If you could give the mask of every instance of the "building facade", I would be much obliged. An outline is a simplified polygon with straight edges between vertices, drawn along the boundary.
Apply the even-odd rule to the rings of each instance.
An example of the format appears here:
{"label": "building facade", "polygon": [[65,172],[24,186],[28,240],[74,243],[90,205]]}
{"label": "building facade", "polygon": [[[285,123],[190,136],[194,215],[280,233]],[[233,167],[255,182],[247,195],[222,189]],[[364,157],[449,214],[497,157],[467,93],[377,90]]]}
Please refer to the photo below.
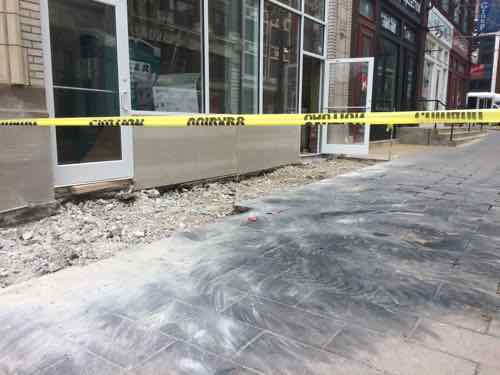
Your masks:
{"label": "building facade", "polygon": [[451,50],[453,46],[453,26],[437,8],[433,7],[429,10],[428,19],[428,32],[426,36],[425,51],[425,57],[422,86],[422,107],[428,110],[441,110],[447,108],[448,83],[450,59]]}
{"label": "building facade", "polygon": [[433,6],[452,24],[453,28],[452,46],[450,52],[448,75],[447,108],[452,109],[464,108],[466,101],[466,95],[469,89],[471,60],[471,44],[474,19],[474,15],[476,4],[475,0],[441,0],[433,3]]}
{"label": "building facade", "polygon": [[485,34],[475,37],[473,42],[474,48],[472,52],[470,75],[470,83],[469,92],[496,93],[500,92],[500,83],[498,79],[499,70],[498,69],[498,50],[500,43],[500,35],[496,35],[494,34]]}
{"label": "building facade", "polygon": [[[375,71],[372,110],[377,111],[395,111],[416,109],[417,99],[420,95],[422,70],[424,54],[422,46],[426,32],[426,9],[424,3],[417,0],[354,0],[353,5],[353,28],[352,55],[362,57],[375,56]],[[387,139],[388,134],[382,126],[372,129],[371,140]]]}
{"label": "building facade", "polygon": [[[166,115],[180,113],[269,113],[316,112],[321,110],[325,60],[329,58],[350,56],[351,2],[342,0],[105,0],[0,0],[0,116],[4,118],[49,116],[54,117],[117,115]],[[117,180],[130,180],[139,188],[170,185],[204,179],[262,170],[297,161],[301,142],[300,129],[277,127],[264,129],[135,129],[123,128],[68,128],[34,129],[0,128],[0,212],[54,201],[54,188]],[[320,135],[313,128],[306,146],[312,149]]]}
{"label": "building facade", "polygon": [[[401,111],[419,109],[463,108],[469,84],[470,50],[474,4],[473,0],[446,0],[425,2],[417,0],[353,0],[353,21],[352,56],[375,56],[375,74],[372,111]],[[371,140],[386,139],[389,135],[383,127],[372,129]]]}
{"label": "building facade", "polygon": [[473,44],[471,56],[472,64],[470,72],[471,76],[470,91],[496,94],[500,92],[500,76],[499,56],[500,42],[500,3],[496,0],[480,0],[477,4],[475,22]]}

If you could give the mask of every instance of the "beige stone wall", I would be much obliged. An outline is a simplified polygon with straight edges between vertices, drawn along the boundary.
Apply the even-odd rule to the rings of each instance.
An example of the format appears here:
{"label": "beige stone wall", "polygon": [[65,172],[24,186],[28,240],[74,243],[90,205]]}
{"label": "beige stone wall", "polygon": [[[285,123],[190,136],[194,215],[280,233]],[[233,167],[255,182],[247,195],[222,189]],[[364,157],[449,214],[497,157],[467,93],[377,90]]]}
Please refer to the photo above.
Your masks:
{"label": "beige stone wall", "polygon": [[44,66],[43,61],[40,15],[40,0],[0,0],[0,118],[15,117],[38,117],[47,115],[43,75]]}
{"label": "beige stone wall", "polygon": [[[329,0],[328,9],[328,20],[327,51],[328,59],[343,58],[351,57],[351,40],[352,18],[352,0]],[[329,92],[328,107],[342,107],[348,105],[349,95],[349,66],[345,65],[332,66],[330,70]],[[349,142],[349,132],[347,126],[329,126],[327,134],[327,142],[333,144],[343,144]]]}
{"label": "beige stone wall", "polygon": [[[0,0],[0,118],[31,117],[47,117],[44,83],[39,0]],[[54,200],[50,138],[49,129],[7,128],[0,128],[0,212],[40,205]]]}
{"label": "beige stone wall", "polygon": [[352,18],[352,0],[328,0],[328,20],[327,53],[329,59],[350,57],[351,36]]}
{"label": "beige stone wall", "polygon": [[40,7],[39,0],[0,0],[0,83],[6,84],[26,86],[43,87],[43,65],[41,35],[40,14]]}
{"label": "beige stone wall", "polygon": [[19,0],[0,0],[0,83],[21,85],[25,85],[29,83],[28,72],[27,54],[22,45],[20,17]]}
{"label": "beige stone wall", "polygon": [[44,71],[43,61],[41,32],[40,15],[40,0],[19,0],[19,8],[21,31],[21,36],[22,44],[26,51],[28,62],[29,84],[36,87],[43,87],[44,83],[43,78],[43,69]]}

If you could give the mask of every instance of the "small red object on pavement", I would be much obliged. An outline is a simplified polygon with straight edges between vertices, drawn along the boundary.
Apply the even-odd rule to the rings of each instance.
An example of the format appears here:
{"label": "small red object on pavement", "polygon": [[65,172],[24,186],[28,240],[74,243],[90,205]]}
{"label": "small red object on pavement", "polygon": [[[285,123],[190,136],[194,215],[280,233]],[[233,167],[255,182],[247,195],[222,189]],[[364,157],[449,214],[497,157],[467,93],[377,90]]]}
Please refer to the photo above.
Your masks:
{"label": "small red object on pavement", "polygon": [[248,219],[248,221],[252,222],[256,222],[257,221],[257,217],[255,216],[249,216]]}

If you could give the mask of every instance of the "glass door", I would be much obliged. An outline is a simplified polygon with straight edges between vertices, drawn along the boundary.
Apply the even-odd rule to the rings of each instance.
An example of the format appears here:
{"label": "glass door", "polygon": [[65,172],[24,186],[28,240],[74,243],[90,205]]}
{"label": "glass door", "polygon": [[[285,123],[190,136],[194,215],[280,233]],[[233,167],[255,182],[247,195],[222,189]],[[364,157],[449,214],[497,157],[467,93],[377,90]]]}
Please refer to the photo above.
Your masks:
{"label": "glass door", "polygon": [[[111,116],[126,114],[125,105],[122,101],[127,99],[129,89],[127,80],[120,79],[122,72],[128,69],[128,59],[124,59],[123,55],[128,48],[126,28],[122,24],[126,17],[126,10],[123,5],[124,0],[46,0],[44,8],[48,39],[50,60],[48,76],[52,89],[49,95],[50,114],[55,117]],[[55,186],[74,185],[105,180],[120,179],[132,177],[132,137],[131,128],[79,127],[58,127],[53,129],[55,173]]]}
{"label": "glass door", "polygon": [[[374,58],[348,58],[329,60],[326,64],[326,71],[324,97],[324,112],[371,112],[371,98],[373,83]],[[322,152],[340,154],[368,154],[369,150],[370,130],[370,125],[349,125],[337,125],[323,126],[322,133]]]}

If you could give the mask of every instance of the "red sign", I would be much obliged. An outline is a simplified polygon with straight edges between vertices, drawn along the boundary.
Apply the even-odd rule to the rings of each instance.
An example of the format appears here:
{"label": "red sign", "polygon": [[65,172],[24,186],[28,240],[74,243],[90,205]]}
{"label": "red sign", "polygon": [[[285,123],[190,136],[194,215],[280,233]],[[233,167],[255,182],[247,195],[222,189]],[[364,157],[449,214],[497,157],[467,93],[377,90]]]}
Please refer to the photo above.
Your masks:
{"label": "red sign", "polygon": [[486,69],[484,64],[473,64],[471,67],[470,73],[471,79],[483,79],[485,76]]}
{"label": "red sign", "polygon": [[365,73],[361,73],[360,76],[361,89],[362,91],[366,91],[368,86],[368,75]]}

